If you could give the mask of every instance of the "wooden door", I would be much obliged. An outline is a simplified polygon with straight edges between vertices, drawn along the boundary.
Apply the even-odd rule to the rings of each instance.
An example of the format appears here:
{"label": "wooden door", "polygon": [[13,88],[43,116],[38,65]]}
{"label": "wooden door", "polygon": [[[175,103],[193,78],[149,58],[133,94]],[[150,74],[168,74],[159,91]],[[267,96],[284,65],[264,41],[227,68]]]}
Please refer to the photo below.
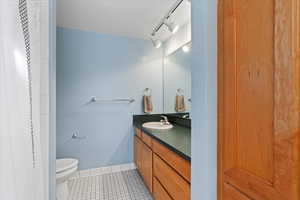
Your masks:
{"label": "wooden door", "polygon": [[300,50],[300,29],[300,0],[219,0],[218,45],[218,152],[218,200],[242,200],[246,199],[259,200],[300,200],[300,135],[299,120],[300,114],[300,74],[299,64]]}
{"label": "wooden door", "polygon": [[236,189],[230,185],[225,183],[224,185],[223,192],[223,199],[230,200],[251,200],[246,196],[244,195]]}
{"label": "wooden door", "polygon": [[152,177],[153,173],[152,162],[153,158],[152,151],[146,144],[143,144],[142,153],[142,174],[144,181],[146,184],[151,193],[152,193]]}

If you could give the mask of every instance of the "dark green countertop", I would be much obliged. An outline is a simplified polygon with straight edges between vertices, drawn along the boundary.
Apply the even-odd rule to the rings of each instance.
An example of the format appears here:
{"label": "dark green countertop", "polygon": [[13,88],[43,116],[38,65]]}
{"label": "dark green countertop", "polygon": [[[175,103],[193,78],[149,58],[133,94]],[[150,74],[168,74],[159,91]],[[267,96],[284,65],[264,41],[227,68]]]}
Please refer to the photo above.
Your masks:
{"label": "dark green countertop", "polygon": [[[138,117],[134,117],[134,119],[133,123],[135,127],[140,129],[147,134],[153,138],[157,140],[162,144],[185,159],[189,161],[191,161],[191,129],[189,128],[172,123],[173,127],[172,129],[166,130],[157,130],[149,129],[142,127],[142,124],[146,122],[145,118],[143,119],[139,119]],[[155,121],[153,120],[146,120],[149,121]]]}

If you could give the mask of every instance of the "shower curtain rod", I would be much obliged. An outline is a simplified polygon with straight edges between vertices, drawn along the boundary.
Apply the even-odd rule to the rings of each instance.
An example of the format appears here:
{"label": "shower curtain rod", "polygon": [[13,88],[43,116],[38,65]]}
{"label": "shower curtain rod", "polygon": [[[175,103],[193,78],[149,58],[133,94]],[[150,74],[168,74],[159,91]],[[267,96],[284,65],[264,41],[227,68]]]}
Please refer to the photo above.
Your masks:
{"label": "shower curtain rod", "polygon": [[160,29],[164,24],[165,20],[170,18],[170,17],[176,10],[181,4],[184,0],[178,0],[169,11],[163,18],[160,22],[154,29],[151,35],[154,36]]}

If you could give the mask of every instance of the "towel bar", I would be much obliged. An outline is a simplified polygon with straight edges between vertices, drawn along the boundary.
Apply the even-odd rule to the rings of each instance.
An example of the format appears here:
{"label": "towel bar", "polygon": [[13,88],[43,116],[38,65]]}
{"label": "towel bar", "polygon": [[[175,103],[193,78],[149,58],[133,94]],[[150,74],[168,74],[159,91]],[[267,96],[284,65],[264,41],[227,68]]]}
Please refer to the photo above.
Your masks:
{"label": "towel bar", "polygon": [[111,102],[116,103],[125,103],[127,102],[129,104],[134,102],[136,100],[134,99],[126,99],[128,98],[124,99],[126,98],[122,99],[124,98],[114,99],[99,99],[95,97],[91,97],[93,98],[89,101],[94,103],[98,102],[96,103],[107,103]]}

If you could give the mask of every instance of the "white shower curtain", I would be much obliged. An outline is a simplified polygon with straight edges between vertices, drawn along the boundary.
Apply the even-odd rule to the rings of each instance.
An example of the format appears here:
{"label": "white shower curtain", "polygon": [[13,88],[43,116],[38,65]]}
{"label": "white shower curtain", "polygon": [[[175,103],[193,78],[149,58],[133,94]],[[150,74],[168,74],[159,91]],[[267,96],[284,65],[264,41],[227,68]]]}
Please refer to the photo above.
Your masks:
{"label": "white shower curtain", "polygon": [[[29,66],[25,47],[24,34],[20,19],[20,10],[25,8],[19,8],[19,0],[0,0],[0,200],[43,200],[44,198],[42,170],[39,129],[39,115],[37,106],[35,97],[40,96],[34,93],[30,95],[29,73],[28,72]],[[32,96],[33,105],[31,113],[30,100],[30,96]],[[33,66],[31,70],[35,69]]]}

